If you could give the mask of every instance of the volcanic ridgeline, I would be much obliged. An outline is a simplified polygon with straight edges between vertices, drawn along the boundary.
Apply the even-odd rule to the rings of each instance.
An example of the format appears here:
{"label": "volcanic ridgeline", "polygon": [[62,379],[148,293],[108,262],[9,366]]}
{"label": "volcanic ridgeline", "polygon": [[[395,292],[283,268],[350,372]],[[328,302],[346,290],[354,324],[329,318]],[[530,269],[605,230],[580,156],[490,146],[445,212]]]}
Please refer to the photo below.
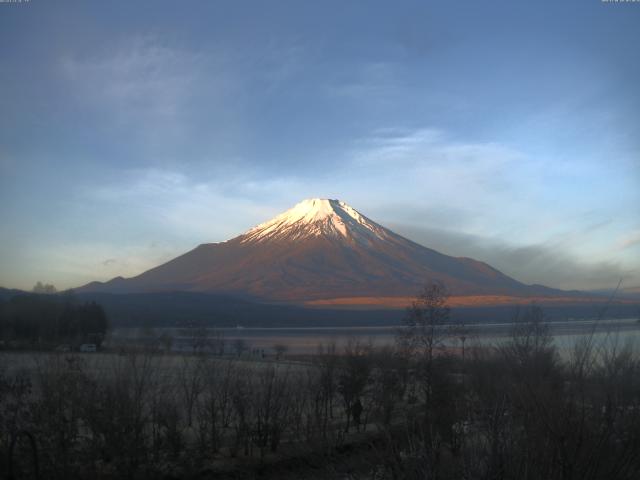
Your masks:
{"label": "volcanic ridgeline", "polygon": [[526,285],[506,275],[487,264],[470,258],[448,256],[404,238],[370,219],[342,201],[316,198],[303,201],[276,217],[251,229],[243,234],[224,242],[203,244],[172,260],[131,278],[118,277],[106,282],[93,282],[79,288],[80,292],[139,293],[183,291],[232,295],[267,302],[281,302],[320,305],[346,305],[364,303],[380,304],[381,299],[404,299],[413,297],[427,281],[438,281],[445,284],[454,297],[493,299],[493,303],[500,303],[499,298],[563,297],[568,293],[538,285]]}

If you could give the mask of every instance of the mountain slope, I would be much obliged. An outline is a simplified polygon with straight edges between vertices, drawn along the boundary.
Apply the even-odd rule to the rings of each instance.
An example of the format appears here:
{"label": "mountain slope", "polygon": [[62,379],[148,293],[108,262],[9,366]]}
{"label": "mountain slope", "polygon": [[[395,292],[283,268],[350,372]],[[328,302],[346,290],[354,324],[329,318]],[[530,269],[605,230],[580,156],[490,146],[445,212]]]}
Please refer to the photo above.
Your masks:
{"label": "mountain slope", "polygon": [[458,258],[444,255],[402,237],[376,223],[339,200],[310,199],[302,202],[275,218],[251,229],[244,234],[225,242],[201,245],[181,256],[127,280],[119,277],[105,283],[95,282],[82,287],[80,291],[127,292],[185,291],[235,294],[268,301],[304,301],[320,299],[365,296],[412,296],[428,280],[443,281],[454,295],[553,295],[556,291],[545,287],[524,285],[484,263],[468,258]]}

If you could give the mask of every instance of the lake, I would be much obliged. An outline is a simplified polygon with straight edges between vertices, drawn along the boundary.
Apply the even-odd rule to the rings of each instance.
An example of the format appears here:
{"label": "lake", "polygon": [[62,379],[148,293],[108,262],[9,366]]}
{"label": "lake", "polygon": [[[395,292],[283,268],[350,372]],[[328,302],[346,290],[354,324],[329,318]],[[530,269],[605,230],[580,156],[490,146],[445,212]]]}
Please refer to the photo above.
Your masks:
{"label": "lake", "polygon": [[[259,350],[269,354],[273,353],[275,345],[286,345],[288,354],[310,354],[316,352],[319,345],[335,344],[339,352],[352,339],[369,342],[375,346],[390,345],[394,343],[399,326],[375,326],[373,327],[325,327],[277,328],[220,328],[207,330],[208,339],[223,338],[228,351],[236,342],[242,342],[248,350]],[[562,350],[567,350],[573,347],[579,340],[591,335],[598,344],[621,344],[627,342],[634,342],[640,345],[640,322],[635,318],[620,319],[557,321],[548,324],[557,346]],[[144,329],[136,328],[116,328],[111,334],[107,343],[111,346],[141,344],[147,343],[164,334],[172,338],[171,344],[174,351],[188,351],[193,349],[193,330],[173,328]],[[507,338],[514,325],[509,323],[481,323],[465,326],[468,330],[466,345],[476,344],[485,345],[498,344]],[[460,343],[458,339],[452,339],[447,342],[453,347]]]}

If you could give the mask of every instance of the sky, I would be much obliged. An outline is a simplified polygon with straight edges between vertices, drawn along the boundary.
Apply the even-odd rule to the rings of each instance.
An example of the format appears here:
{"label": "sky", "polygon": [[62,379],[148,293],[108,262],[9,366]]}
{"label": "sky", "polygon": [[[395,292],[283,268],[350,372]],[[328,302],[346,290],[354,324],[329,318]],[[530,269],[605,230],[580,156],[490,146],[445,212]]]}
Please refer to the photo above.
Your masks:
{"label": "sky", "polygon": [[384,226],[443,253],[483,260],[519,280],[567,289],[614,288],[621,278],[625,287],[640,286],[640,3],[608,3],[600,1],[322,1],[58,1],[32,0],[20,3],[0,3],[0,286],[29,289],[39,280],[63,289],[118,276],[133,276],[204,243],[227,240],[308,198],[339,198]]}

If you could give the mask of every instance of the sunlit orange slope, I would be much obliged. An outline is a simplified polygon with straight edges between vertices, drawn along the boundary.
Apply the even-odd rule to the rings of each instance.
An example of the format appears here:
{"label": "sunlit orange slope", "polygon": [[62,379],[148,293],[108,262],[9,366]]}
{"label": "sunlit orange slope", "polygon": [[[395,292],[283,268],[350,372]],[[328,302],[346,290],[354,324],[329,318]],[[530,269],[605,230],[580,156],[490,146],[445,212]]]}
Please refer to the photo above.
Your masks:
{"label": "sunlit orange slope", "polygon": [[271,302],[291,302],[312,305],[346,305],[350,304],[397,305],[414,296],[427,281],[442,281],[454,296],[463,297],[472,304],[503,303],[509,298],[529,299],[535,297],[556,298],[574,295],[541,286],[529,286],[515,280],[486,264],[469,258],[447,256],[402,237],[376,223],[340,200],[310,199],[302,202],[271,220],[255,227],[244,234],[224,242],[201,245],[181,256],[132,278],[117,278],[104,283],[95,282],[82,287],[80,291],[128,292],[191,291],[234,294]]}

